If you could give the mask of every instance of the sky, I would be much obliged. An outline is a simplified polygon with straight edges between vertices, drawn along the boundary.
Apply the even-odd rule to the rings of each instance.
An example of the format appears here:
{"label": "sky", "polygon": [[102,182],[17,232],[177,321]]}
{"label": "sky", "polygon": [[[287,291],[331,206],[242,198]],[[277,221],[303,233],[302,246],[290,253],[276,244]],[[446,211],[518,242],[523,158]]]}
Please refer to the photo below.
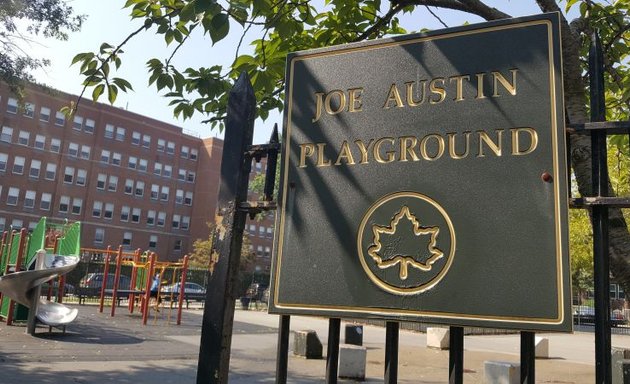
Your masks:
{"label": "sky", "polygon": [[[37,81],[71,94],[79,95],[83,87],[78,65],[70,66],[72,58],[79,52],[97,51],[103,41],[117,47],[133,31],[142,25],[140,20],[131,21],[128,9],[123,9],[124,0],[97,1],[93,0],[68,0],[67,3],[72,6],[77,14],[83,14],[88,17],[79,33],[71,33],[67,41],[47,40],[39,40],[26,48],[36,57],[49,59],[52,63],[49,67],[34,74]],[[160,96],[154,87],[148,87],[148,78],[145,62],[152,57],[163,59],[169,56],[173,47],[167,47],[162,37],[147,33],[136,36],[124,47],[123,64],[115,76],[124,78],[131,82],[134,90],[128,93],[119,92],[115,106],[182,127],[185,132],[202,138],[223,136],[217,129],[211,130],[209,125],[201,123],[206,117],[199,115],[187,120],[175,118],[166,98]],[[234,52],[242,31],[240,25],[232,25],[230,35],[213,46],[209,38],[197,33],[180,50],[173,61],[176,66],[189,67],[208,67],[218,64],[228,65],[234,60]],[[490,0],[486,3],[514,16],[522,16],[541,13],[533,0]],[[402,26],[410,30],[423,28],[436,29],[443,28],[442,24],[425,10],[418,15],[401,17]],[[263,143],[267,141],[274,123],[282,124],[281,114],[271,114],[267,121],[257,120],[255,126],[254,143]],[[461,25],[465,22],[475,23],[483,20],[463,13],[432,9],[449,27]],[[247,53],[249,47],[246,41],[241,48],[241,53]],[[91,102],[91,89],[86,93],[87,102]],[[102,97],[100,102],[107,102],[106,97]],[[253,32],[251,39],[258,38]]]}

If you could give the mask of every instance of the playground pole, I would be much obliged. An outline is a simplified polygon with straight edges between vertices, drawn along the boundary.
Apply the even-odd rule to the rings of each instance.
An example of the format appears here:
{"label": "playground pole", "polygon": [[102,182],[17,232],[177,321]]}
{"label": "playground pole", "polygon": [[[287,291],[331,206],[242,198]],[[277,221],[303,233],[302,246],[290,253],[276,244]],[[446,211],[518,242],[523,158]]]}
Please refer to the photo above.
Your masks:
{"label": "playground pole", "polygon": [[134,291],[136,290],[137,280],[137,264],[140,260],[140,256],[141,250],[139,247],[134,253],[133,258],[130,288],[132,291],[129,296],[128,311],[133,314],[135,303],[135,295]]}
{"label": "playground pole", "polygon": [[185,287],[187,275],[188,263],[188,255],[185,255],[183,259],[183,265],[181,279],[179,287],[178,305],[177,320],[176,324],[179,325],[181,324],[182,310],[183,301],[185,293]]}
{"label": "playground pole", "polygon": [[149,262],[147,274],[146,278],[145,297],[143,304],[143,309],[142,316],[143,325],[146,325],[148,320],[149,314],[149,305],[151,289],[151,281],[153,277],[156,255],[153,251],[149,257]]}
{"label": "playground pole", "polygon": [[103,312],[105,289],[105,288],[107,280],[109,267],[110,259],[111,246],[108,246],[107,248],[105,260],[105,264],[103,274],[103,282],[101,288],[100,296],[99,311],[101,313]]}
{"label": "playground pole", "polygon": [[122,245],[119,245],[117,254],[115,274],[112,294],[112,298],[111,317],[115,317],[115,312],[116,304],[118,289],[119,281],[121,270],[122,259],[123,257]]}
{"label": "playground pole", "polygon": [[[26,243],[26,239],[28,235],[26,229],[22,228],[20,232],[19,238],[18,249],[16,260],[14,268],[14,272],[18,272],[21,268],[22,261],[23,257],[23,253],[25,248]],[[7,325],[12,325],[14,313],[15,304],[13,300],[10,300],[7,315]]]}

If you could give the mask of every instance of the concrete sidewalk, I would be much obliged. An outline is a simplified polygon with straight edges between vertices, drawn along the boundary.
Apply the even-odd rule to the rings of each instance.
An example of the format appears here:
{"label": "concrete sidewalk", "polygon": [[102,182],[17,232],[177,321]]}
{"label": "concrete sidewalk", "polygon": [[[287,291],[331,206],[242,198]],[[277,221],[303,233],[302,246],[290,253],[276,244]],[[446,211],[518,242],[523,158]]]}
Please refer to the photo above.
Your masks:
{"label": "concrete sidewalk", "polygon": [[[0,383],[152,383],[195,383],[202,310],[189,310],[184,313],[182,325],[175,326],[175,313],[165,309],[158,314],[153,312],[148,326],[142,326],[140,316],[119,308],[116,317],[109,317],[109,310],[99,314],[94,306],[78,306],[80,315],[76,322],[69,326],[65,335],[58,331],[48,332],[48,328],[39,328],[36,337],[26,336],[24,327],[0,325]],[[260,311],[236,311],[230,370],[230,384],[274,383],[278,317]],[[536,378],[539,383],[594,383],[594,347],[593,334],[578,333],[570,335],[549,335],[551,359],[537,360]],[[400,331],[399,383],[443,383],[448,381],[448,351],[440,351],[426,348],[425,334]],[[483,383],[483,362],[487,360],[519,361],[519,335],[465,336],[465,383]],[[385,332],[382,327],[364,326],[364,344],[368,349],[367,382],[383,382]],[[323,383],[325,375],[325,360],[306,360],[289,354],[289,383]],[[291,317],[291,330],[311,329],[316,330],[326,350],[328,320],[305,317]],[[613,346],[630,347],[630,336],[613,336]]]}

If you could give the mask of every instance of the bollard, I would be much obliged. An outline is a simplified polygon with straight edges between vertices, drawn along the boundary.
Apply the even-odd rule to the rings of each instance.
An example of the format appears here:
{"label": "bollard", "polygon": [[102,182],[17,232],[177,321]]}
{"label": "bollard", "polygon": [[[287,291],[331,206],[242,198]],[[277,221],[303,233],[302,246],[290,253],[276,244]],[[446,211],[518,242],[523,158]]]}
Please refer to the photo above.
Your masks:
{"label": "bollard", "polygon": [[316,332],[312,330],[304,330],[300,331],[296,331],[294,335],[294,354],[309,359],[321,359],[323,355],[323,348],[322,344],[319,339]]}
{"label": "bollard", "polygon": [[363,326],[354,324],[345,324],[345,343],[360,346],[362,346],[363,336]]}

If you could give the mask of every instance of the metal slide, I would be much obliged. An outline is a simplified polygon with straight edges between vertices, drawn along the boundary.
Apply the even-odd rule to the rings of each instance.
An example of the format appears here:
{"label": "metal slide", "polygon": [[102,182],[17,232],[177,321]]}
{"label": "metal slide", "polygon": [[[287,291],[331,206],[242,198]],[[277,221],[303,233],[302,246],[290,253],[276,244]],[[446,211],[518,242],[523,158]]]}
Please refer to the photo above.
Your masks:
{"label": "metal slide", "polygon": [[62,304],[40,299],[42,284],[54,278],[65,274],[74,269],[79,261],[79,256],[64,256],[49,254],[44,250],[38,250],[35,270],[29,271],[22,271],[0,276],[0,292],[17,302],[29,308],[27,331],[31,335],[35,333],[36,319],[46,325],[53,326],[63,326],[75,320],[79,310],[70,308]]}

